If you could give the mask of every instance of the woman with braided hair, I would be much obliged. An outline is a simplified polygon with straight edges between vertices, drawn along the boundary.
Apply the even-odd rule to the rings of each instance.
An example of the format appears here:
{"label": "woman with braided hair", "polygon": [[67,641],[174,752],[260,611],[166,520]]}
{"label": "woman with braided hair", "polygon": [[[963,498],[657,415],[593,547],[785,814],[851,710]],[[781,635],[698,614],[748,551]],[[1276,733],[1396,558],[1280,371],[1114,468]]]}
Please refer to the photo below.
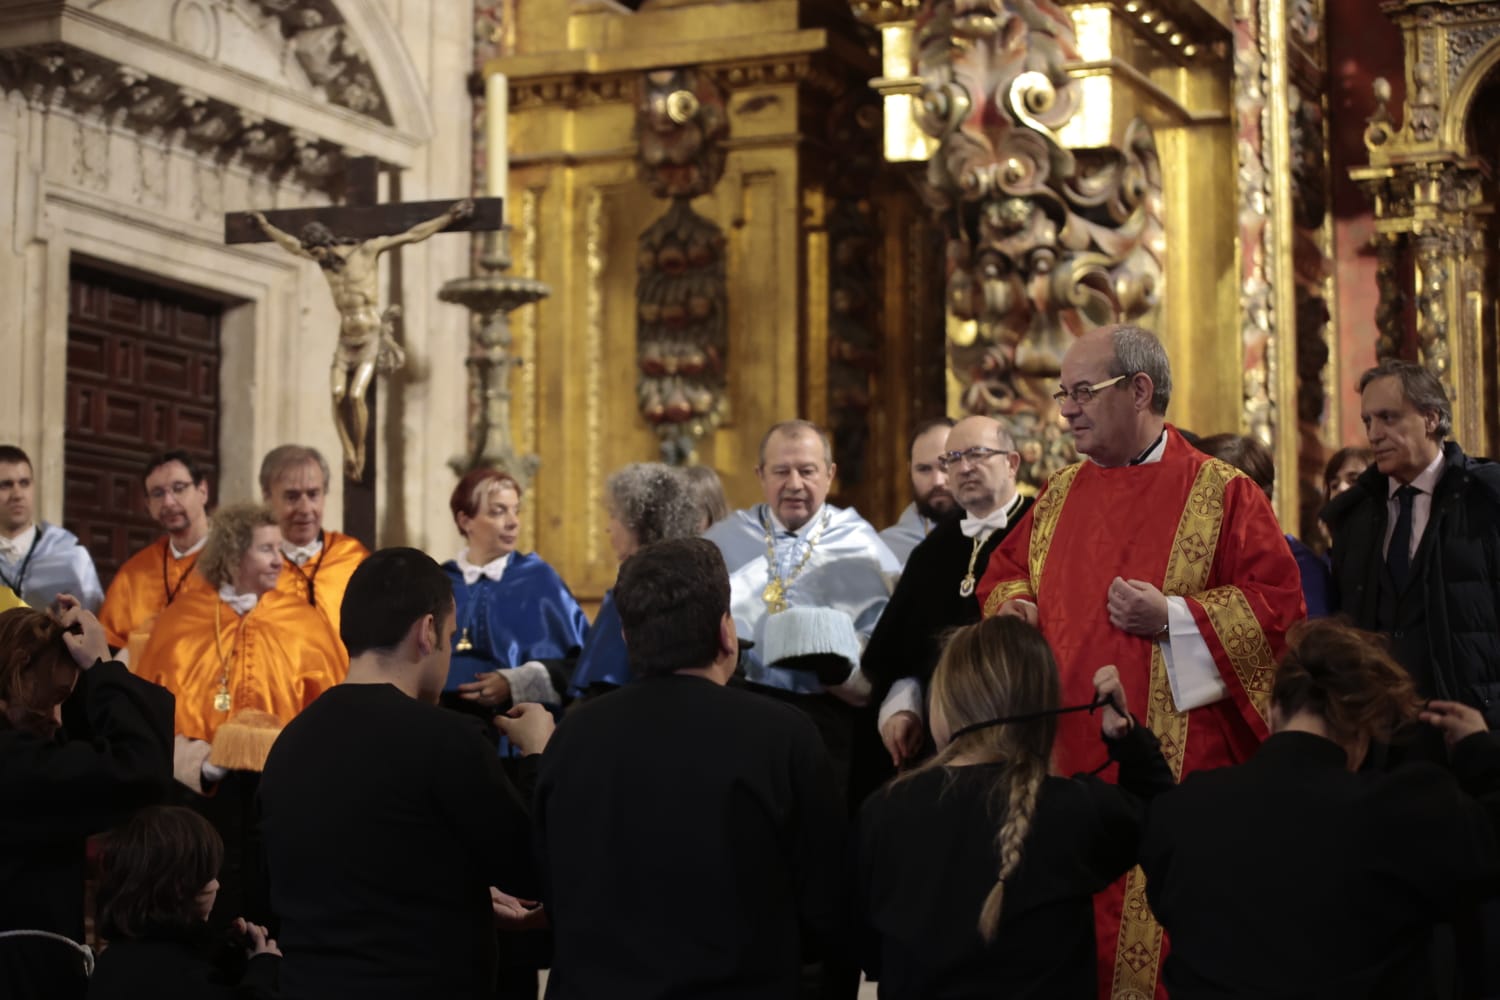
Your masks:
{"label": "woman with braided hair", "polygon": [[[879,980],[881,1000],[1028,997],[1091,1000],[1096,994],[1092,897],[1135,864],[1143,818],[1143,800],[1172,786],[1172,777],[1153,734],[1129,717],[1118,675],[1111,665],[1097,671],[1092,705],[1059,707],[1059,676],[1051,651],[1038,630],[1018,618],[994,617],[954,631],[933,676],[929,715],[938,754],[869,798],[860,815],[857,855],[861,961],[869,978]],[[1058,713],[1099,708],[1107,760],[1120,763],[1118,787],[1088,775],[1066,779],[1049,773]]]}

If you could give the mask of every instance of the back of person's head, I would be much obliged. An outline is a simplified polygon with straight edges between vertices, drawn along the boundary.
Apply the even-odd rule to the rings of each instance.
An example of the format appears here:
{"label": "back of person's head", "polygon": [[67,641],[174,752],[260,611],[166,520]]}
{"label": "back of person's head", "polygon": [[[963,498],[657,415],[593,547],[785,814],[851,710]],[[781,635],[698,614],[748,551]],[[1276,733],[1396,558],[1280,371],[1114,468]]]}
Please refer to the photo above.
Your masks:
{"label": "back of person's head", "polygon": [[446,643],[448,619],[455,608],[451,582],[437,562],[420,550],[406,547],[380,549],[363,561],[350,577],[341,606],[340,636],[352,659],[368,652],[390,652],[400,645],[414,624],[431,614],[437,627],[439,649]]}
{"label": "back of person's head", "polygon": [[207,917],[200,897],[218,875],[223,859],[223,841],[210,823],[194,810],[173,805],[143,808],[104,839],[98,897],[99,933],[108,940],[140,939],[153,933],[188,928]]}
{"label": "back of person's head", "polygon": [[1365,742],[1388,742],[1396,731],[1414,720],[1421,706],[1411,676],[1388,654],[1380,637],[1329,619],[1310,619],[1293,627],[1287,634],[1287,649],[1277,670],[1272,692],[1273,720],[1283,723],[1304,710],[1322,718],[1331,739],[1346,747]]}
{"label": "back of person's head", "polygon": [[702,517],[694,492],[683,470],[659,462],[631,463],[612,473],[605,482],[606,505],[619,522],[634,534],[637,545],[642,547],[667,539],[692,537],[700,532]]}
{"label": "back of person's head", "polygon": [[1227,433],[1203,437],[1195,444],[1199,451],[1225,462],[1247,475],[1269,498],[1273,498],[1275,482],[1275,464],[1271,452],[1262,442],[1251,436]]}
{"label": "back of person's head", "polygon": [[708,667],[719,657],[721,624],[730,607],[730,588],[727,567],[717,546],[699,537],[663,541],[644,547],[622,563],[614,594],[631,665],[638,675],[653,676]]}
{"label": "back of person's head", "polygon": [[[996,813],[1006,817],[995,837],[1000,864],[997,881],[987,897],[979,921],[979,930],[987,941],[994,940],[1000,920],[1005,883],[1020,862],[1022,845],[1029,831],[1041,785],[1048,772],[1056,732],[1061,683],[1053,654],[1039,630],[1018,618],[1000,615],[951,632],[932,680],[930,698],[933,719],[944,725],[951,739],[922,770],[945,766],[960,754],[973,761],[1005,764],[994,789]],[[966,728],[996,720],[1033,716],[956,735]]]}
{"label": "back of person's head", "polygon": [[53,690],[60,675],[76,679],[77,666],[63,639],[64,628],[46,614],[28,607],[16,607],[0,613],[0,701],[5,702],[5,712],[0,724],[50,737],[56,730],[54,710],[71,690]]}
{"label": "back of person's head", "polygon": [[693,498],[697,504],[702,520],[699,525],[700,530],[705,530],[729,516],[730,509],[720,478],[712,467],[701,465],[690,465],[682,470]]}

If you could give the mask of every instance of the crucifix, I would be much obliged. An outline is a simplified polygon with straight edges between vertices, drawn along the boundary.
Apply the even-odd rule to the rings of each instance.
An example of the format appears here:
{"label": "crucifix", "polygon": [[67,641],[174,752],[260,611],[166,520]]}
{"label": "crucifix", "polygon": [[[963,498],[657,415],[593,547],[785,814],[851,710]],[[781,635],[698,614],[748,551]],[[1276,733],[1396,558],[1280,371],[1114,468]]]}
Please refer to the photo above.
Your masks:
{"label": "crucifix", "polygon": [[[225,218],[225,243],[274,242],[289,252],[318,263],[340,314],[340,335],[329,377],[335,423],[343,449],[343,467],[348,489],[347,519],[374,533],[373,384],[376,372],[388,373],[400,368],[406,358],[396,335],[400,304],[379,310],[378,261],[380,254],[443,232],[497,231],[503,223],[503,199],[495,197],[474,200],[378,203],[379,164],[373,157],[361,157],[350,162],[346,204],[316,209],[229,213]],[[392,258],[391,289],[399,299],[399,257]],[[347,525],[352,534],[363,535],[353,525]]]}

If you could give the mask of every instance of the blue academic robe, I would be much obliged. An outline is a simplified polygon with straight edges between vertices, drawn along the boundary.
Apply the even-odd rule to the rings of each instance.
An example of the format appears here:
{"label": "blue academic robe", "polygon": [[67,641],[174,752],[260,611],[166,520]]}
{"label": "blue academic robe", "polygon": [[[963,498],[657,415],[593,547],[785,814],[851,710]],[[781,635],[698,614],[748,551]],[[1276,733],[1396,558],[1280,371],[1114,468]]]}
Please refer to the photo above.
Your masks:
{"label": "blue academic robe", "polygon": [[591,685],[601,684],[619,687],[633,679],[623,635],[621,622],[611,589],[605,594],[576,667],[569,695],[575,698],[586,692]]}
{"label": "blue academic robe", "polygon": [[[498,582],[482,576],[472,585],[466,584],[455,560],[443,565],[453,584],[456,609],[454,645],[445,691],[474,680],[479,673],[516,667],[533,660],[557,660],[577,655],[589,631],[587,618],[558,574],[535,554],[513,554]],[[456,645],[466,629],[472,649],[460,653]]]}

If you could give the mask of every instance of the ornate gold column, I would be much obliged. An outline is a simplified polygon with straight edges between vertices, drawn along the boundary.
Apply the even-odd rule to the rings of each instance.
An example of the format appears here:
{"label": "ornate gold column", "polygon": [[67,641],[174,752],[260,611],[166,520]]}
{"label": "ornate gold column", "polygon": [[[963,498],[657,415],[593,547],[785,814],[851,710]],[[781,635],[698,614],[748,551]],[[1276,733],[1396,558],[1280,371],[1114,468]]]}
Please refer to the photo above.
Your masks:
{"label": "ornate gold column", "polygon": [[[1386,108],[1391,88],[1377,80],[1379,107],[1365,134],[1371,165],[1351,172],[1375,203],[1377,249],[1382,270],[1377,318],[1381,333],[1379,354],[1417,358],[1438,373],[1454,402],[1454,436],[1470,454],[1488,454],[1500,443],[1500,417],[1496,414],[1494,232],[1494,149],[1476,146],[1476,117],[1494,127],[1496,87],[1487,81],[1500,61],[1500,6],[1456,0],[1386,0],[1381,9],[1401,27],[1406,45],[1407,102],[1399,126]],[[1409,289],[1415,306],[1412,328],[1407,330],[1401,305]]]}
{"label": "ornate gold column", "polygon": [[[884,316],[860,299],[885,271],[882,220],[870,231],[855,193],[839,186],[863,154],[879,164],[878,108],[873,130],[860,126],[858,103],[879,68],[842,0],[763,0],[755,3],[648,0],[635,12],[610,3],[559,5],[555,0],[517,0],[513,53],[487,62],[484,71],[508,74],[512,96],[509,179],[518,272],[545,280],[555,293],[534,309],[534,326],[518,329],[517,348],[525,363],[513,383],[517,446],[545,459],[527,501],[537,548],[586,600],[612,585],[618,567],[604,535],[603,479],[630,461],[691,457],[718,470],[735,506],[759,498],[754,472],[760,436],[771,422],[798,416],[854,426],[869,414],[864,442],[842,432],[837,444],[842,494],[876,522],[894,514],[906,483],[868,440],[886,441],[879,398],[887,377]],[[829,258],[865,246],[869,277],[837,286]]]}

